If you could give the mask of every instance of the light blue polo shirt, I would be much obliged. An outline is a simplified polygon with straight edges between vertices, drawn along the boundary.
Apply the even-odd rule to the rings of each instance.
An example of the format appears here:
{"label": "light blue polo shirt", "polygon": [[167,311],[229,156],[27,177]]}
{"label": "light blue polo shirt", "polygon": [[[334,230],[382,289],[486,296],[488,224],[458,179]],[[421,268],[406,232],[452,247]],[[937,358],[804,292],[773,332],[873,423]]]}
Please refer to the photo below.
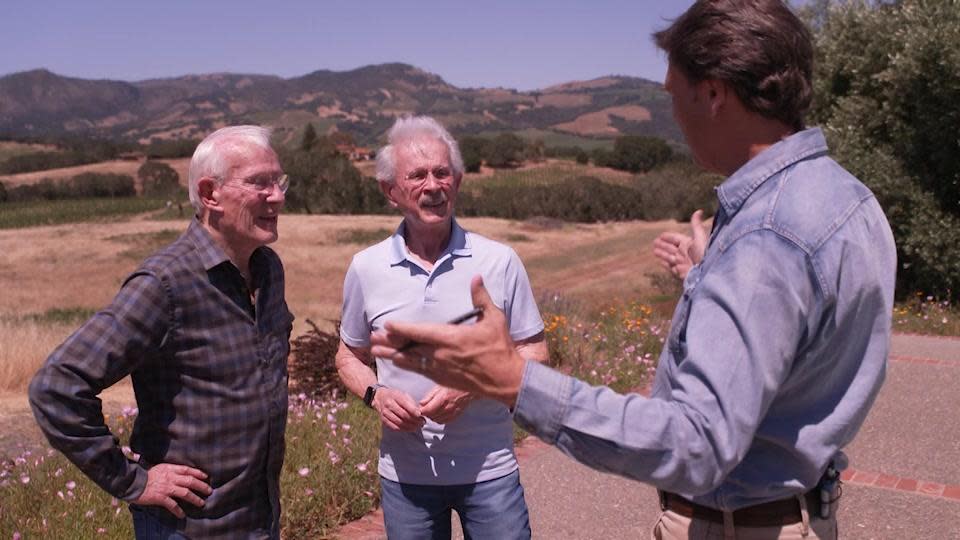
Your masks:
{"label": "light blue polo shirt", "polygon": [[[470,282],[474,275],[480,274],[492,299],[505,313],[512,338],[520,341],[542,332],[544,328],[523,263],[511,247],[462,229],[454,219],[449,244],[430,272],[408,256],[403,236],[404,224],[389,238],[356,254],[346,274],[340,332],[343,342],[354,347],[370,347],[369,333],[383,328],[387,321],[445,322],[472,309]],[[518,468],[513,449],[512,418],[507,408],[498,402],[487,399],[477,399],[471,402],[459,418],[445,425],[428,420],[422,430],[413,433],[399,432],[384,427],[380,445],[379,474],[388,479],[402,483],[436,485],[470,484],[502,477]],[[422,375],[397,368],[390,359],[376,358],[379,383],[405,391],[417,402],[437,384]]]}

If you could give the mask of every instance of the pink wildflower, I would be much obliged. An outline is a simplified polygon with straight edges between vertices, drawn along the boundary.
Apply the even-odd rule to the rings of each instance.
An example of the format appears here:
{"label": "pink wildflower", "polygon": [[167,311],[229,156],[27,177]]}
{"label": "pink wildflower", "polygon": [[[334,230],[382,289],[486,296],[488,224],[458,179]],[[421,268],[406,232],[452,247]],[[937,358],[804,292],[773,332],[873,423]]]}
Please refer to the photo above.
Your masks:
{"label": "pink wildflower", "polygon": [[30,477],[27,475],[22,475],[20,479],[23,485],[24,484],[29,484],[30,480]]}
{"label": "pink wildflower", "polygon": [[367,470],[368,464],[369,463],[365,462],[357,465],[356,466],[357,469],[362,472],[366,472]]}
{"label": "pink wildflower", "polygon": [[299,469],[298,473],[300,477],[305,477],[309,474],[310,470],[310,469],[306,467],[302,467],[304,468]]}
{"label": "pink wildflower", "polygon": [[94,515],[94,511],[92,510],[88,510],[85,514],[85,518],[92,518]]}
{"label": "pink wildflower", "polygon": [[69,490],[72,490],[76,488],[76,482],[72,481],[68,481],[66,484],[66,488]]}

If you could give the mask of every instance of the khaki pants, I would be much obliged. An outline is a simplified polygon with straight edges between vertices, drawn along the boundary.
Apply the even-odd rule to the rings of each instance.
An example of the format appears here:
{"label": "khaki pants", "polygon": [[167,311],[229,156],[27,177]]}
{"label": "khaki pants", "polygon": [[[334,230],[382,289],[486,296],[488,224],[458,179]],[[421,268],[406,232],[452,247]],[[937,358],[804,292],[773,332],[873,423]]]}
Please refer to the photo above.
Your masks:
{"label": "khaki pants", "polygon": [[838,535],[836,516],[837,504],[833,503],[829,519],[824,519],[811,515],[804,522],[774,527],[737,527],[732,521],[725,523],[717,523],[705,520],[688,518],[668,510],[661,513],[659,518],[652,531],[651,538],[655,540],[760,540],[776,539],[797,540],[836,540]]}

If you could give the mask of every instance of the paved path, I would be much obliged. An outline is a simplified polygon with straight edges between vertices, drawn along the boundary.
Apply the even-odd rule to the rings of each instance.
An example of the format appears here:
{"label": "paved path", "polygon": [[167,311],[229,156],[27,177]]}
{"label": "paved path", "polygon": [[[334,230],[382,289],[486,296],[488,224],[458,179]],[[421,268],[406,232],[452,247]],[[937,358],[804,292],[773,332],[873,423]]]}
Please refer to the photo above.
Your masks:
{"label": "paved path", "polygon": [[[960,540],[960,339],[894,335],[887,380],[855,442],[846,449],[852,466],[846,473],[840,515],[841,538],[855,540],[919,539]],[[646,485],[588,469],[537,440],[526,440],[519,450],[522,479],[531,516],[534,538],[551,539],[647,538],[659,510],[654,489]],[[377,512],[342,529],[339,537],[351,540],[383,539],[382,516]]]}

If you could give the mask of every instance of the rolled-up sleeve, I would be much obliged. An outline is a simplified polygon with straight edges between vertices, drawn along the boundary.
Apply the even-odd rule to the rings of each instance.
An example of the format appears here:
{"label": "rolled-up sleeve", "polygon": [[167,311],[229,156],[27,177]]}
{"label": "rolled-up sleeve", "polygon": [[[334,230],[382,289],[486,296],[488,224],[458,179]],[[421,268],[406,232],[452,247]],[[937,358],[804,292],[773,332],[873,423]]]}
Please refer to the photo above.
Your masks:
{"label": "rolled-up sleeve", "polygon": [[150,273],[139,273],[130,277],[109,306],[96,314],[54,351],[31,381],[29,392],[30,403],[37,421],[50,443],[103,489],[115,497],[128,501],[136,499],[145,488],[147,473],[141,466],[126,459],[114,435],[105,424],[99,393],[156,356],[171,327],[170,301],[163,283]]}
{"label": "rolled-up sleeve", "polygon": [[644,481],[664,489],[685,494],[702,494],[716,488],[745,456],[760,423],[790,371],[817,304],[817,282],[805,252],[773,232],[763,231],[744,236],[717,260],[687,291],[678,310],[690,308],[676,320],[658,368],[657,389],[652,399],[635,394],[622,395],[604,387],[594,387],[540,365],[528,361],[515,411],[515,420],[522,427],[591,467]]}

